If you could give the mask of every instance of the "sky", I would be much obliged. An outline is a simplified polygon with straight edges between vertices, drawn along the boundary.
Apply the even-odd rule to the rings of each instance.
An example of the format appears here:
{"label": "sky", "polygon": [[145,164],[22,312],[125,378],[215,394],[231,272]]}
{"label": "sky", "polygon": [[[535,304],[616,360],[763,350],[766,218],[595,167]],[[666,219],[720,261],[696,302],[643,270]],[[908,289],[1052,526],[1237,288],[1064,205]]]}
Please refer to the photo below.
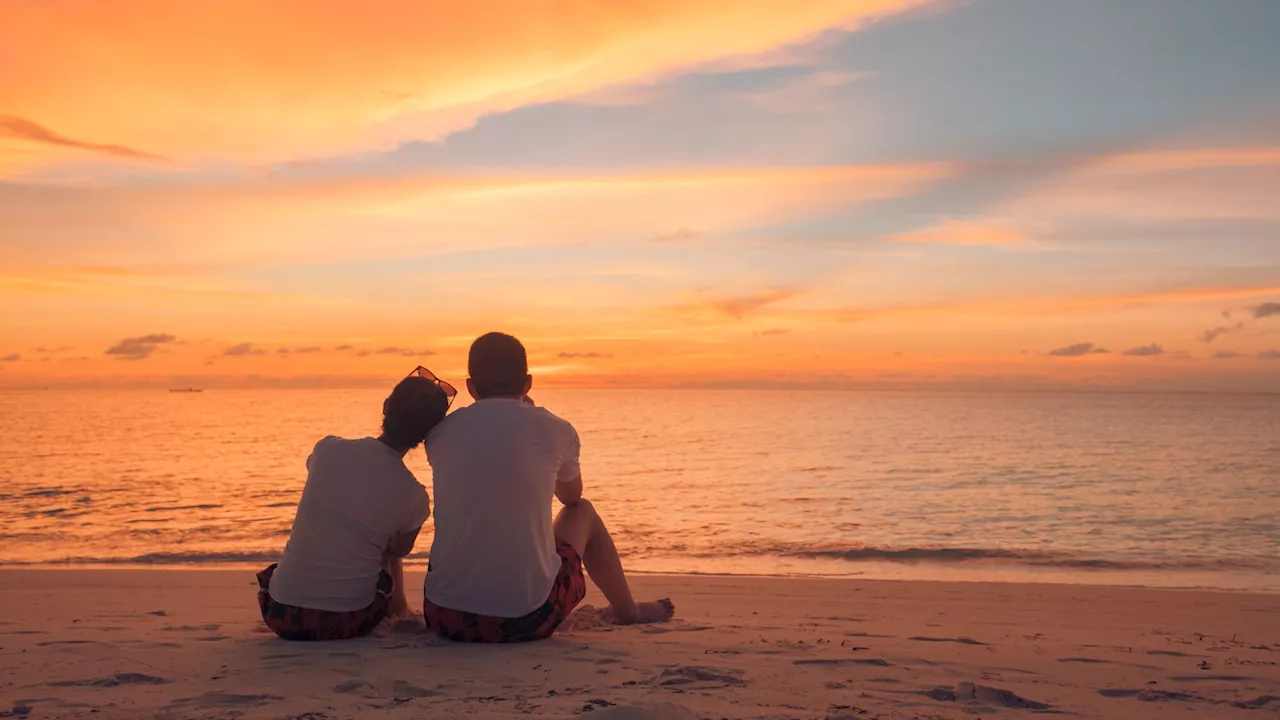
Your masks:
{"label": "sky", "polygon": [[801,0],[435,3],[306,1],[0,0],[0,387],[377,385],[422,365],[451,380],[465,379],[468,343],[490,329],[513,333],[528,346],[536,386],[1195,390],[1280,392],[1280,34],[1280,4],[1270,0]]}

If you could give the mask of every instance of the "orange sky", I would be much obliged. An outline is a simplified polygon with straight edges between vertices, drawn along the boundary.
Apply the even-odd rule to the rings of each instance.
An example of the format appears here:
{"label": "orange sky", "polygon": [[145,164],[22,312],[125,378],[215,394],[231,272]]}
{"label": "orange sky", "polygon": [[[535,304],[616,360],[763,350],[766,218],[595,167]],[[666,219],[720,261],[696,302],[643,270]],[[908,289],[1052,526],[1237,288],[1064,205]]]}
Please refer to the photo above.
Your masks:
{"label": "orange sky", "polygon": [[817,0],[813,2],[574,2],[465,9],[454,4],[305,2],[290,3],[48,2],[7,4],[0,42],[0,388],[57,385],[315,385],[384,382],[421,364],[461,381],[469,340],[494,328],[525,339],[541,383],[572,386],[795,385],[799,386],[1280,390],[1280,81],[1264,59],[1280,59],[1255,12],[1177,0],[1164,28],[1095,0],[1064,7],[981,0],[965,3],[888,0]]}

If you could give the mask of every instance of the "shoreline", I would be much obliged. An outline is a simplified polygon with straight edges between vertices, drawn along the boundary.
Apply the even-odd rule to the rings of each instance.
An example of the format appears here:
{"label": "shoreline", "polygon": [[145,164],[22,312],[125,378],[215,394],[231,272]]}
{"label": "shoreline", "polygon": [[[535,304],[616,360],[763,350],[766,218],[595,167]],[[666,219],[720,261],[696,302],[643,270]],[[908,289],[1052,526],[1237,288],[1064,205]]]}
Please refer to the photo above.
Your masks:
{"label": "shoreline", "polygon": [[[1237,587],[1201,584],[1153,584],[1121,581],[1120,577],[1114,577],[1105,582],[1079,582],[1080,577],[1101,578],[1105,576],[1132,576],[1137,573],[1114,570],[1075,571],[1071,573],[1029,572],[1020,566],[996,566],[1018,576],[1006,578],[983,576],[979,570],[959,570],[946,577],[889,577],[865,574],[777,573],[627,570],[628,576],[674,579],[718,578],[752,580],[784,580],[883,583],[918,583],[1042,587],[1066,587],[1215,592],[1234,594],[1280,596],[1280,587]],[[60,562],[0,563],[0,574],[19,571],[90,572],[237,572],[256,573],[275,559],[256,563],[239,562],[181,563],[92,563]],[[416,560],[405,564],[406,573],[425,573],[426,562]],[[954,570],[954,566],[921,564],[910,567],[945,568]]]}
{"label": "shoreline", "polygon": [[[1280,598],[1272,594],[1089,586],[877,580],[637,575],[632,584],[639,598],[672,597],[678,618],[670,624],[616,628],[600,623],[598,612],[584,605],[553,640],[514,646],[456,645],[423,633],[382,630],[372,638],[326,643],[288,643],[268,633],[257,614],[255,582],[239,570],[71,569],[0,569],[0,604],[9,609],[0,621],[0,713],[22,710],[32,718],[221,718],[338,720],[361,717],[574,718],[589,709],[594,720],[663,720],[695,718],[918,718],[1015,717],[1035,708],[1093,718],[1259,717],[1257,710],[1280,711]],[[423,574],[406,573],[411,606],[418,607]],[[601,605],[599,593],[591,586],[585,604]]]}

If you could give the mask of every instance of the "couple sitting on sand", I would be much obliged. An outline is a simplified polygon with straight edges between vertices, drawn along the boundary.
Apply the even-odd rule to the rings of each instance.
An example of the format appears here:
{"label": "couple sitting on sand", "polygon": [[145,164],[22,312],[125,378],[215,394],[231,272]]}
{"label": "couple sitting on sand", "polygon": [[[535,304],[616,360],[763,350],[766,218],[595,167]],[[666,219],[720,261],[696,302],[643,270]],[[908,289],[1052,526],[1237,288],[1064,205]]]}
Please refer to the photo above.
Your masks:
{"label": "couple sitting on sand", "polygon": [[[638,604],[632,597],[616,548],[600,516],[583,495],[578,436],[571,424],[531,402],[526,350],[515,337],[492,332],[477,339],[470,348],[467,387],[476,403],[445,416],[457,391],[421,366],[396,386],[384,403],[382,435],[356,440],[327,437],[318,442],[307,461],[308,477],[282,560],[259,573],[259,602],[265,623],[280,637],[292,640],[335,640],[370,634],[385,618],[409,615],[402,565],[430,514],[429,494],[402,462],[406,454],[424,442],[433,473],[436,498],[435,529],[422,605],[427,628],[451,640],[477,642],[522,642],[550,637],[586,594],[583,565],[610,604],[610,617],[618,624],[666,621],[674,612],[670,600]],[[565,505],[552,521],[552,495]]]}

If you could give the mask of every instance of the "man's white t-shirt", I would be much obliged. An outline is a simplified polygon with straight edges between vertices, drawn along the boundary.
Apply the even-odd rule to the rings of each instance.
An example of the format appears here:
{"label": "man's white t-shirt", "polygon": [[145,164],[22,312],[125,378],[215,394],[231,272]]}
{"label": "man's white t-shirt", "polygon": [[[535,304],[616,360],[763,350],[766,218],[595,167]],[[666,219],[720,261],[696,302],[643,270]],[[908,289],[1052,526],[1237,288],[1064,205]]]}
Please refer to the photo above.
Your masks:
{"label": "man's white t-shirt", "polygon": [[571,424],[546,410],[512,399],[485,399],[451,414],[428,436],[426,449],[433,472],[436,508],[434,537],[425,589],[426,598],[440,607],[501,618],[523,617],[546,602],[562,563],[555,549],[551,510],[552,500],[557,482],[571,482],[580,476],[578,435]]}
{"label": "man's white t-shirt", "polygon": [[375,438],[351,440],[330,436],[319,441],[307,461],[308,477],[284,554],[272,577],[268,593],[277,602],[300,607],[339,612],[363,609],[374,601],[383,553],[394,535],[419,529],[429,515],[428,493],[404,464],[402,455]]}

